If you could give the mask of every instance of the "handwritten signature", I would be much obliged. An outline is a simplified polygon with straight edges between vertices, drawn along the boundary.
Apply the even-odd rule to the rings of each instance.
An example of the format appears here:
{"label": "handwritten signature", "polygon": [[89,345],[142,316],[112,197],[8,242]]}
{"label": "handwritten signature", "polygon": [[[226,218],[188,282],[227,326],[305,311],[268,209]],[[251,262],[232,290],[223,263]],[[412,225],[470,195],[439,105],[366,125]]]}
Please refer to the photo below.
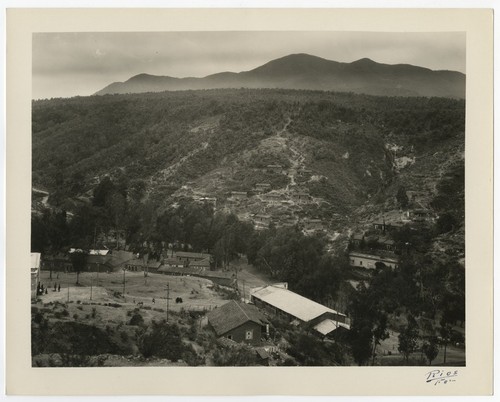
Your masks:
{"label": "handwritten signature", "polygon": [[433,383],[434,385],[441,384],[446,384],[450,382],[454,382],[456,381],[455,377],[458,377],[458,370],[451,371],[447,371],[438,369],[426,373],[426,383]]}

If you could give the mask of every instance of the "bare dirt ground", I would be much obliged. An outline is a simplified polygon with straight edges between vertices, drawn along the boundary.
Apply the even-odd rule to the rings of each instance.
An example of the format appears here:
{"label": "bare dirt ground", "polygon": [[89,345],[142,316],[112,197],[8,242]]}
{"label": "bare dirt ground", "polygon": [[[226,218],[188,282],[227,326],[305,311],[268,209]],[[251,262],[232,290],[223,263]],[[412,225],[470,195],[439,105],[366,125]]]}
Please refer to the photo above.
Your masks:
{"label": "bare dirt ground", "polygon": [[[152,307],[166,308],[167,300],[167,284],[169,288],[169,308],[174,311],[178,311],[182,308],[189,310],[210,310],[227,302],[224,297],[213,289],[213,283],[206,279],[193,277],[169,276],[158,274],[151,274],[145,279],[143,272],[125,272],[125,297],[121,296],[124,288],[123,283],[124,276],[123,272],[105,273],[100,273],[97,280],[97,273],[82,273],[79,278],[80,286],[76,285],[76,273],[59,273],[59,279],[56,273],[52,273],[52,280],[49,279],[49,272],[43,271],[40,280],[48,289],[48,294],[38,297],[45,303],[52,301],[64,302],[69,301],[89,301],[106,303],[110,302],[133,305],[141,302]],[[54,282],[61,285],[61,291],[54,291]],[[183,303],[176,303],[176,298],[182,298]]]}

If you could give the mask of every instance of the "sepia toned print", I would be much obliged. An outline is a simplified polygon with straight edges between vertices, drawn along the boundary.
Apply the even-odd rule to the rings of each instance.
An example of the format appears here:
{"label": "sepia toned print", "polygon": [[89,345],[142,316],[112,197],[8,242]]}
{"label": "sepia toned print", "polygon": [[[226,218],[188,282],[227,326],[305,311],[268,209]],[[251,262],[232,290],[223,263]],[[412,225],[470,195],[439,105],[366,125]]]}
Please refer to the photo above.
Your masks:
{"label": "sepia toned print", "polygon": [[[356,32],[224,33],[46,33],[33,35],[32,170],[31,267],[32,367],[171,366],[465,366],[465,347],[465,37],[463,33],[427,33],[369,34]],[[396,37],[402,35],[408,40],[402,45]],[[227,72],[234,65],[241,70]]]}

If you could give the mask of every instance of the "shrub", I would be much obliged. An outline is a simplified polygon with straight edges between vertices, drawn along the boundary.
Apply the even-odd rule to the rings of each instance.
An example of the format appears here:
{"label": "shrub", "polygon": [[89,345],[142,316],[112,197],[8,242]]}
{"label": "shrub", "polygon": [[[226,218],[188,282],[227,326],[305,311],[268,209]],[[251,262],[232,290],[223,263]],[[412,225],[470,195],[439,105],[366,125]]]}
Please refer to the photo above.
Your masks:
{"label": "shrub", "polygon": [[73,316],[73,319],[76,320],[78,319],[78,314],[75,313]]}
{"label": "shrub", "polygon": [[134,313],[134,314],[130,320],[129,325],[132,325],[139,326],[144,324],[144,320],[142,316],[138,313]]}
{"label": "shrub", "polygon": [[43,313],[37,311],[34,316],[33,319],[33,321],[37,324],[43,323],[44,317]]}
{"label": "shrub", "polygon": [[138,335],[138,345],[140,352],[147,358],[153,356],[162,358],[166,358],[175,362],[182,358],[183,353],[186,349],[186,346],[182,343],[181,334],[179,328],[176,324],[170,324],[163,320],[158,323],[152,320],[152,326],[145,332]]}

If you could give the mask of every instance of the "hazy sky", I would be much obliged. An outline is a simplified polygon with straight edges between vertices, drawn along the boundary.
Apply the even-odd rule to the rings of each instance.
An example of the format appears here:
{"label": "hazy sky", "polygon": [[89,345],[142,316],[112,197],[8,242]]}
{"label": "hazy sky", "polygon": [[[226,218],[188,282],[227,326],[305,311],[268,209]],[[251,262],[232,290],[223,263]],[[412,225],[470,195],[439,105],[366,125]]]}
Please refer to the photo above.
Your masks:
{"label": "hazy sky", "polygon": [[351,62],[367,56],[377,62],[391,64],[404,63],[422,66],[435,70],[442,69],[465,72],[465,33],[395,33],[351,32],[177,32],[155,33],[39,33],[33,35],[33,98],[67,97],[92,94],[113,82],[126,80],[139,73],[185,77],[189,76],[200,77],[223,71],[239,72],[252,69],[274,59],[294,53],[305,53],[341,62]]}

